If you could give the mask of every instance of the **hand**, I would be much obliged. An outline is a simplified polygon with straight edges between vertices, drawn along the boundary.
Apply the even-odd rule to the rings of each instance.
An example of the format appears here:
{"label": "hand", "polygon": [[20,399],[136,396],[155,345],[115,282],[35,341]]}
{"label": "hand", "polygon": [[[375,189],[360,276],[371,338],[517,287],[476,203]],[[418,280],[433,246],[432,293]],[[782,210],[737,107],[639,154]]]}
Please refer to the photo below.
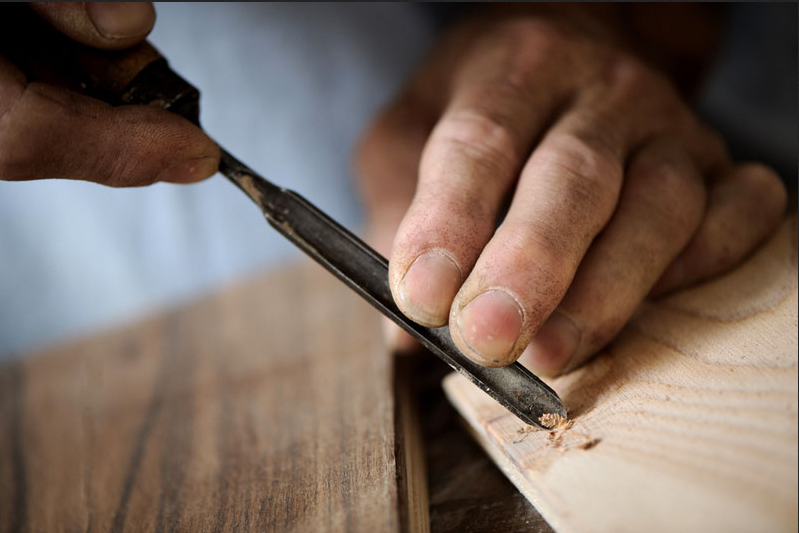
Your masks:
{"label": "hand", "polygon": [[431,327],[448,324],[455,344],[471,359],[488,366],[504,366],[519,358],[536,372],[552,375],[574,368],[609,343],[647,295],[663,293],[724,272],[745,257],[780,221],[786,200],[785,188],[773,171],[759,164],[732,164],[720,138],[697,119],[666,75],[631,52],[636,43],[616,26],[587,16],[583,5],[533,6],[516,6],[512,15],[492,17],[490,11],[458,23],[442,40],[397,99],[384,110],[364,136],[355,161],[369,219],[370,241],[383,253],[390,251],[389,281],[397,305],[412,320]]}
{"label": "hand", "polygon": [[[164,110],[146,106],[111,106],[103,102],[57,87],[40,83],[29,83],[19,69],[0,55],[0,179],[13,181],[47,178],[83,179],[112,186],[138,186],[160,181],[183,183],[201,180],[215,173],[219,160],[218,147],[200,129],[184,119]],[[155,13],[150,3],[34,3],[29,7],[65,35],[83,44],[102,49],[123,49],[143,41],[155,22]]]}

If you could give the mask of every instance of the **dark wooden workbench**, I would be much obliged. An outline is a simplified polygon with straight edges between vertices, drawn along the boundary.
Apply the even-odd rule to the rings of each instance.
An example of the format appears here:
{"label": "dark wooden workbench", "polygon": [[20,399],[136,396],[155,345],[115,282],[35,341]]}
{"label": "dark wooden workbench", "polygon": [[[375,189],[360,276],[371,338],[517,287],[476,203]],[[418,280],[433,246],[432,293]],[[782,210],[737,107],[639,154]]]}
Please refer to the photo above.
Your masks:
{"label": "dark wooden workbench", "polygon": [[0,532],[21,531],[426,531],[551,531],[532,507],[501,474],[465,432],[438,386],[446,368],[431,356],[394,361],[382,344],[377,313],[313,263],[302,261],[220,291],[194,303],[120,329],[30,355],[0,367]]}

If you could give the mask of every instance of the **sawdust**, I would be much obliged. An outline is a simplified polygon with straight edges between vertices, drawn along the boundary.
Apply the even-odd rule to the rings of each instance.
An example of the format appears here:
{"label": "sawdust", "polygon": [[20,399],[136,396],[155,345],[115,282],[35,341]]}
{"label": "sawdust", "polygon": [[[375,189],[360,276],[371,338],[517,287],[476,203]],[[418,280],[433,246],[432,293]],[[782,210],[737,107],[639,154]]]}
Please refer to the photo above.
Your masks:
{"label": "sawdust", "polygon": [[[598,444],[601,439],[592,437],[583,432],[573,431],[574,421],[563,417],[557,414],[548,413],[541,416],[539,420],[543,426],[550,428],[547,437],[547,442],[549,446],[563,452],[573,449],[589,450]],[[539,428],[532,426],[525,426],[518,429],[517,434],[521,437],[511,443],[517,444],[525,440],[532,433],[536,432]]]}
{"label": "sawdust", "polygon": [[541,416],[539,420],[542,424],[550,429],[547,439],[551,446],[562,451],[566,451],[570,449],[580,449],[587,450],[593,447],[600,442],[600,439],[591,437],[584,433],[580,432],[570,431],[574,425],[574,421],[565,418],[557,414],[548,413]]}
{"label": "sawdust", "polygon": [[551,413],[547,413],[538,418],[543,426],[552,429],[568,429],[572,427],[573,421],[565,418],[558,414]]}

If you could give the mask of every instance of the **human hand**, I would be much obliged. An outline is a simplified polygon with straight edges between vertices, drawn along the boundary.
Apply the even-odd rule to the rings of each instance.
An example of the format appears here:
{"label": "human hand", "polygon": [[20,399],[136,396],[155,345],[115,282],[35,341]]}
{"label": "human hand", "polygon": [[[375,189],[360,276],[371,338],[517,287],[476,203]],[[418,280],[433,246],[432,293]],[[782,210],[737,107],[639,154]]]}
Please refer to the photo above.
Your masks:
{"label": "human hand", "polygon": [[645,297],[664,293],[722,273],[741,260],[778,225],[787,199],[781,180],[769,169],[759,164],[733,164],[720,138],[697,119],[667,76],[634,54],[635,43],[613,26],[582,16],[579,6],[519,6],[509,17],[486,14],[460,22],[445,36],[397,99],[385,109],[365,134],[356,157],[356,170],[367,211],[370,242],[382,253],[390,252],[389,280],[396,303],[408,317],[426,326],[448,325],[455,344],[471,359],[488,366],[505,366],[518,358],[536,372],[552,376],[581,364],[615,336]]}
{"label": "human hand", "polygon": [[[112,186],[138,186],[160,181],[183,183],[198,181],[216,173],[219,161],[218,147],[196,126],[175,114],[154,107],[134,105],[113,107],[103,102],[51,85],[28,81],[20,70],[6,58],[0,56],[0,179],[14,181],[48,178],[82,179]],[[124,49],[143,41],[154,24],[155,14],[151,3],[33,3],[29,7],[60,32],[78,42],[99,49]]]}

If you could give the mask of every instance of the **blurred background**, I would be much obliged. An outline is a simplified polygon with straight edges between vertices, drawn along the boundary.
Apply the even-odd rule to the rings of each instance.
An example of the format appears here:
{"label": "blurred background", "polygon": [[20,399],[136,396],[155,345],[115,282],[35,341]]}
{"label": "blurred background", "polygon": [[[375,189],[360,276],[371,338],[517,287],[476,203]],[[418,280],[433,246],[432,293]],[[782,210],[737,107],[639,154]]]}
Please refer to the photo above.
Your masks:
{"label": "blurred background", "polygon": [[[157,22],[149,40],[168,58],[173,68],[201,90],[201,121],[206,131],[241,160],[276,183],[298,191],[344,225],[357,231],[362,219],[351,176],[351,153],[357,138],[374,113],[391,98],[428,49],[449,14],[446,9],[407,3],[310,4],[156,3]],[[196,298],[218,286],[301,255],[265,223],[257,207],[223,177],[216,176],[202,183],[188,186],[161,184],[139,189],[113,189],[78,181],[0,182],[0,361],[52,344],[84,335]],[[797,10],[795,4],[737,4],[732,8],[722,50],[696,102],[702,115],[724,132],[735,156],[771,163],[788,182],[796,183],[799,130],[797,126]]]}

